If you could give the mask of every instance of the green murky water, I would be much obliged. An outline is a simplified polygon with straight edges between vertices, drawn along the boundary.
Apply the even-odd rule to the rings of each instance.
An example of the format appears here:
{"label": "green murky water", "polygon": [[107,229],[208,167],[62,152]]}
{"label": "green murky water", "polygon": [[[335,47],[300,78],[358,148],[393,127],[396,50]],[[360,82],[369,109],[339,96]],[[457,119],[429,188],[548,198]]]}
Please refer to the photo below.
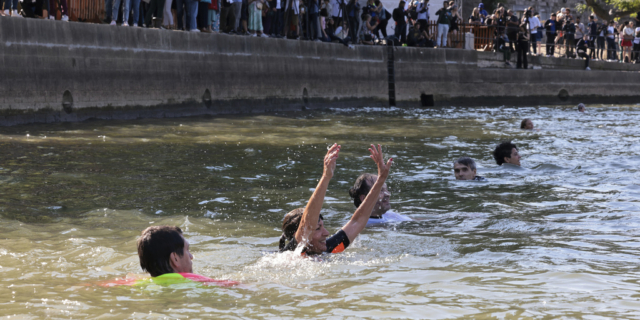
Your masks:
{"label": "green murky water", "polygon": [[[566,107],[510,108],[370,109],[232,117],[80,123],[0,128],[0,316],[15,319],[53,319],[268,318],[602,318],[640,318],[639,270],[640,226],[639,212],[640,110],[637,106],[592,106],[586,115]],[[318,262],[275,253],[282,217],[287,211],[304,205],[322,172],[321,159],[329,144],[336,142],[343,146],[336,174],[330,186],[323,212],[329,232],[335,231],[348,220],[354,209],[346,191],[361,172],[376,172],[366,150],[369,143],[381,143],[394,162],[389,181],[393,209],[418,221],[368,228],[347,251]],[[241,280],[240,288],[207,288],[193,287],[142,289],[98,287],[98,282],[141,272],[134,243],[141,230],[153,224],[181,225],[194,253],[194,272],[215,278]],[[497,142],[513,139],[523,156],[523,171],[497,167],[490,154]],[[487,184],[454,181],[451,162],[463,154],[475,158]],[[523,117],[531,118],[539,131],[520,131],[519,124]]]}

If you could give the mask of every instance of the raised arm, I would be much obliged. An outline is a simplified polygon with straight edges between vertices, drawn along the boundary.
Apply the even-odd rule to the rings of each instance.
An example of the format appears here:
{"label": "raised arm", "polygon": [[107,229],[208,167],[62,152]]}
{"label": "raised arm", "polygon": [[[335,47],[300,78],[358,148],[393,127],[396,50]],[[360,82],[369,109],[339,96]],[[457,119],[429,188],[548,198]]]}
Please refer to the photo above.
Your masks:
{"label": "raised arm", "polygon": [[328,151],[324,158],[324,164],[323,175],[305,208],[297,232],[296,230],[295,239],[300,244],[307,245],[311,234],[316,228],[318,223],[320,212],[323,204],[326,191],[335,169],[337,160],[341,146],[334,144]]}
{"label": "raised arm", "polygon": [[372,158],[378,167],[378,178],[364,200],[356,210],[349,222],[341,229],[345,232],[351,243],[365,227],[373,209],[378,200],[380,192],[388,176],[393,159],[389,159],[385,165],[382,152],[380,145],[376,147],[373,144],[369,150]]}

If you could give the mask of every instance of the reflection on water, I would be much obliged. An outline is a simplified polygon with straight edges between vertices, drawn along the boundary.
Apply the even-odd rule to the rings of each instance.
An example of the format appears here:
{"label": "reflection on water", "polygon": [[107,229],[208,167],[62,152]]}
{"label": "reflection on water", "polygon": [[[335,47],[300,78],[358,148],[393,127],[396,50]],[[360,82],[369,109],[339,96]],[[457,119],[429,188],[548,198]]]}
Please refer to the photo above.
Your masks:
{"label": "reflection on water", "polygon": [[[283,318],[374,317],[397,318],[551,318],[640,317],[639,283],[640,221],[638,217],[640,109],[633,106],[590,106],[588,115],[562,107],[517,108],[372,109],[200,119],[147,120],[124,122],[96,122],[0,128],[0,272],[0,316],[22,319],[49,318]],[[333,141],[343,146],[336,174],[330,186],[323,212],[330,232],[342,226],[354,210],[347,191],[360,172],[376,170],[366,153],[369,142],[383,143],[388,156],[395,159],[389,182],[393,209],[418,221],[368,228],[345,253],[323,258],[321,262],[275,253],[283,214],[305,203],[322,171],[321,158]],[[210,277],[243,281],[243,288],[168,288],[151,290],[97,287],[96,282],[141,273],[134,243],[141,230],[152,224],[181,225],[194,253],[194,272]],[[511,139],[518,145],[524,169],[497,167],[490,153],[498,142]],[[453,180],[452,160],[464,155],[477,159],[479,174],[490,180],[482,184]],[[521,131],[518,124],[527,116],[541,131]]]}

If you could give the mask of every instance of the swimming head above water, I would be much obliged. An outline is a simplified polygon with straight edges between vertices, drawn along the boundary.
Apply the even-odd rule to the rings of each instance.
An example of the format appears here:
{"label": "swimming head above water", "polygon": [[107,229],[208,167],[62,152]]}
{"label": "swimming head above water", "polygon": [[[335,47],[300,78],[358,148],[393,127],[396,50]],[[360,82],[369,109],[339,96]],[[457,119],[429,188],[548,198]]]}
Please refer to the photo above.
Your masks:
{"label": "swimming head above water", "polygon": [[530,119],[526,118],[527,119],[523,119],[520,126],[521,129],[531,130],[535,128],[534,127],[533,123]]}
{"label": "swimming head above water", "polygon": [[137,242],[138,253],[142,269],[150,273],[151,277],[157,277],[167,273],[192,273],[192,261],[193,257],[189,250],[189,244],[183,236],[180,228],[173,226],[152,226],[145,229]]}
{"label": "swimming head above water", "polygon": [[505,141],[507,142],[503,142],[496,147],[493,153],[494,158],[497,164],[501,165],[504,163],[508,163],[514,165],[521,166],[520,161],[521,157],[518,152],[517,146],[509,141]]}
{"label": "swimming head above water", "polygon": [[[354,201],[355,208],[358,208],[367,196],[378,177],[376,175],[368,173],[362,173],[356,180],[353,187],[349,191],[349,195]],[[388,190],[386,183],[385,182],[378,196],[378,199],[370,216],[379,218],[384,214],[391,209],[390,202],[390,198],[391,194]]]}
{"label": "swimming head above water", "polygon": [[486,179],[477,175],[476,165],[474,160],[468,157],[461,157],[455,161],[453,166],[454,168],[454,173],[456,180],[477,180],[482,181],[486,180]]}

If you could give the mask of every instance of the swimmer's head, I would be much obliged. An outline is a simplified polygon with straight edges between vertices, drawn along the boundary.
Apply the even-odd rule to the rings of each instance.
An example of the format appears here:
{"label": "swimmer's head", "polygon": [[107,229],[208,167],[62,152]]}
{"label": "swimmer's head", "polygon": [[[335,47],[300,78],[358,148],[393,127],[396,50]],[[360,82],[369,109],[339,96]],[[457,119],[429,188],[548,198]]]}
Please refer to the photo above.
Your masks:
{"label": "swimmer's head", "polygon": [[527,118],[525,119],[523,119],[520,126],[521,129],[525,129],[530,130],[534,129],[534,126],[531,120]]}
{"label": "swimmer's head", "polygon": [[579,103],[577,107],[578,107],[578,111],[581,112],[585,112],[585,105],[583,103]]}
{"label": "swimmer's head", "polygon": [[518,152],[517,146],[511,143],[511,141],[507,141],[500,144],[494,149],[493,155],[495,160],[498,165],[502,165],[503,163],[507,163],[515,165],[520,166],[520,161],[521,157]]}
{"label": "swimmer's head", "polygon": [[152,226],[144,230],[137,242],[138,253],[142,269],[150,273],[153,278],[168,273],[192,273],[192,261],[193,257],[189,250],[189,244],[183,236],[180,228],[173,226]]}
{"label": "swimmer's head", "polygon": [[[377,180],[377,175],[366,173],[362,173],[356,180],[353,187],[349,189],[349,194],[354,201],[354,204],[357,208],[362,203]],[[386,183],[385,182],[378,196],[378,200],[371,214],[372,217],[380,217],[390,209],[390,196],[391,194],[388,190]]]}
{"label": "swimmer's head", "polygon": [[[291,241],[295,239],[295,235],[299,227],[304,212],[304,208],[297,208],[286,214],[283,220],[282,232],[283,232],[279,241],[279,248],[280,252],[288,250],[295,250],[296,248],[292,246],[287,247],[287,241]],[[318,254],[326,251],[326,240],[330,233],[325,229],[322,215],[319,215],[319,219],[316,228],[312,233],[309,245],[304,251],[308,254]]]}
{"label": "swimmer's head", "polygon": [[473,180],[477,174],[476,169],[476,165],[474,160],[468,157],[462,157],[454,162],[454,173],[456,180]]}

